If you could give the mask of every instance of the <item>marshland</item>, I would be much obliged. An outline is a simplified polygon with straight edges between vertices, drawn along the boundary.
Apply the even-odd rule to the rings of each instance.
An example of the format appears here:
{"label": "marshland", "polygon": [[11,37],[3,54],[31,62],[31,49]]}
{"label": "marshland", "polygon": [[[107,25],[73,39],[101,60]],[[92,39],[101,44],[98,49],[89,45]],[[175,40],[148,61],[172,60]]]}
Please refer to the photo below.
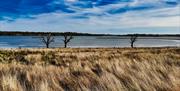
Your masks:
{"label": "marshland", "polygon": [[0,91],[180,91],[180,10],[180,0],[0,0]]}
{"label": "marshland", "polygon": [[0,91],[180,91],[180,48],[176,47],[167,48],[160,48],[48,48],[50,49],[43,48],[37,49],[39,48],[6,49],[0,49]]}

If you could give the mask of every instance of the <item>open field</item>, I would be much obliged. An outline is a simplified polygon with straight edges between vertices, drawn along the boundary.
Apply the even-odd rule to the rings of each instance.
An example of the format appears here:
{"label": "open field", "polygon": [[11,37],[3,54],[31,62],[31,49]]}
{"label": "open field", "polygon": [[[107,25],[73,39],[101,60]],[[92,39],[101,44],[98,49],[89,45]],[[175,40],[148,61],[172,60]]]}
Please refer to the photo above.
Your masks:
{"label": "open field", "polygon": [[59,49],[8,49],[0,50],[0,91],[180,91],[180,48],[133,48],[135,49],[127,48],[69,48],[65,49],[61,48]]}

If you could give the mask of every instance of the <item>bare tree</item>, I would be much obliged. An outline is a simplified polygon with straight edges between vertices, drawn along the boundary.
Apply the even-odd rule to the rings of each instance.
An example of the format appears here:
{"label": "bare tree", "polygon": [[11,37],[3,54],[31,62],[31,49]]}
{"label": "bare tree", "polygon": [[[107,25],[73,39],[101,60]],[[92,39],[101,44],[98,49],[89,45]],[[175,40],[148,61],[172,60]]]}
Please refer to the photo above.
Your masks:
{"label": "bare tree", "polygon": [[49,46],[53,41],[54,43],[54,36],[51,35],[53,34],[49,34],[45,36],[41,36],[40,38],[43,44],[44,43],[46,46],[46,48],[49,48]]}
{"label": "bare tree", "polygon": [[62,39],[64,43],[64,48],[67,48],[67,44],[73,39],[73,36],[69,33],[63,33],[63,35],[64,39]]}
{"label": "bare tree", "polygon": [[137,40],[138,36],[137,34],[133,34],[130,36],[130,40],[131,48],[134,48],[134,44]]}

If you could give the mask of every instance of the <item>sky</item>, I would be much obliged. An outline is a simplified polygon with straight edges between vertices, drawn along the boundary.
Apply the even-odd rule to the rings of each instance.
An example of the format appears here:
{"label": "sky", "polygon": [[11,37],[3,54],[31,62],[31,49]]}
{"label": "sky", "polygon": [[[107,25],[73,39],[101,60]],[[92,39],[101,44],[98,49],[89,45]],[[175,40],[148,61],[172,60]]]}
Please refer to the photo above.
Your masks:
{"label": "sky", "polygon": [[46,32],[73,32],[94,33],[117,34],[142,33],[151,34],[180,34],[180,0],[0,0],[0,31],[23,31]]}

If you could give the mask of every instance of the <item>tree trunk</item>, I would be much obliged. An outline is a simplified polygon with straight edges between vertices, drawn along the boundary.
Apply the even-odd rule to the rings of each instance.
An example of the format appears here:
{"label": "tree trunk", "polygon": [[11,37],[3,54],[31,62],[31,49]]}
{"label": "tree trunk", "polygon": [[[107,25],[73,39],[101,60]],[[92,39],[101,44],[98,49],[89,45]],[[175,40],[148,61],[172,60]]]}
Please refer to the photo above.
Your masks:
{"label": "tree trunk", "polygon": [[64,48],[67,48],[67,43],[64,43]]}
{"label": "tree trunk", "polygon": [[131,48],[134,48],[134,43],[131,43]]}
{"label": "tree trunk", "polygon": [[49,44],[46,44],[46,48],[49,48]]}

